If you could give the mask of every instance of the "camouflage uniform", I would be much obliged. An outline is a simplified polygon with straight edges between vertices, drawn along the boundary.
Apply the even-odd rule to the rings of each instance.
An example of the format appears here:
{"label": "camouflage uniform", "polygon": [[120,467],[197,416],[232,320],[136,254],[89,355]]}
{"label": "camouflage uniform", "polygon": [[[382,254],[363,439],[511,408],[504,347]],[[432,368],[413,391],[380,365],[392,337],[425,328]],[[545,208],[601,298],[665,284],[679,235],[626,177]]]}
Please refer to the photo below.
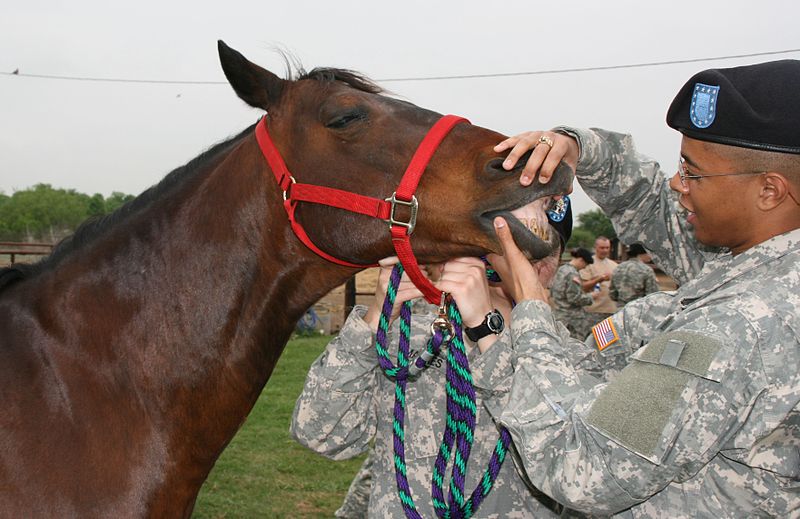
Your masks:
{"label": "camouflage uniform", "polygon": [[[592,336],[582,343],[570,339],[565,328],[553,320],[549,306],[539,301],[524,301],[512,311],[512,344],[500,343],[484,352],[482,375],[493,378],[475,380],[485,389],[497,389],[496,397],[484,403],[510,430],[528,475],[537,487],[560,502],[586,512],[632,517],[709,518],[800,516],[800,312],[800,228],[772,238],[735,256],[721,249],[714,254],[695,243],[656,163],[636,155],[630,137],[609,132],[563,129],[578,138],[582,149],[577,174],[584,190],[610,215],[624,242],[642,242],[665,270],[683,285],[676,292],[658,292],[632,302],[611,318],[621,339],[600,349]],[[512,382],[507,405],[500,400],[510,378]],[[587,373],[603,378],[590,384]]]}
{"label": "camouflage uniform", "polygon": [[348,488],[348,492],[340,508],[335,511],[334,517],[338,519],[363,519],[367,517],[368,513],[369,498],[372,490],[374,476],[373,473],[373,461],[374,455],[371,450],[369,454],[365,459],[356,475]]}
{"label": "camouflage uniform", "polygon": [[591,328],[596,322],[595,316],[590,316],[584,308],[591,305],[594,301],[590,294],[582,290],[580,281],[581,277],[577,269],[571,263],[567,263],[558,268],[550,290],[550,297],[553,308],[553,316],[567,328],[572,336],[582,340],[591,332]]}
{"label": "camouflage uniform", "polygon": [[659,288],[654,271],[648,266],[637,259],[633,258],[626,261],[617,267],[611,280],[609,294],[612,300],[617,301],[620,307],[634,300],[659,290]]}
{"label": "camouflage uniform", "polygon": [[[395,483],[392,433],[394,397],[394,382],[383,375],[378,365],[373,332],[362,318],[367,308],[358,305],[349,316],[339,335],[331,341],[310,369],[303,391],[296,403],[290,431],[301,444],[334,460],[346,459],[366,452],[374,439],[372,490],[369,502],[369,518],[405,517]],[[408,383],[406,397],[405,447],[408,479],[416,506],[423,518],[435,517],[431,502],[431,474],[445,424],[445,386],[446,352],[442,351],[417,378]],[[512,518],[555,517],[554,513],[537,501],[516,470],[513,462],[509,459],[503,465],[494,488],[481,505],[474,517]],[[470,492],[477,485],[500,434],[491,416],[481,404],[485,397],[478,388],[478,410],[475,435],[465,487]],[[427,345],[430,324],[435,316],[435,306],[428,305],[428,312],[412,318],[411,347],[416,354]],[[396,355],[399,323],[395,322],[390,329],[388,347],[392,355]],[[480,373],[483,366],[476,347],[469,355],[473,376]],[[497,343],[507,343],[511,337],[505,331],[498,339]]]}

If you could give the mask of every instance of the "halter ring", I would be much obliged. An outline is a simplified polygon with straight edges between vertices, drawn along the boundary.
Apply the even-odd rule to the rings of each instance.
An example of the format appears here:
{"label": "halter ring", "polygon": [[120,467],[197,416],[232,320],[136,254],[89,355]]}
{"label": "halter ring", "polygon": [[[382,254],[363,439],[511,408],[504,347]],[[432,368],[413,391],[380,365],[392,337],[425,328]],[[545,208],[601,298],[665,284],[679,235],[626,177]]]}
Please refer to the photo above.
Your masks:
{"label": "halter ring", "polygon": [[284,202],[286,202],[288,198],[288,192],[291,186],[291,185],[296,183],[296,179],[291,175],[288,175],[289,179],[290,179],[290,183],[287,187],[287,189],[282,192]]}

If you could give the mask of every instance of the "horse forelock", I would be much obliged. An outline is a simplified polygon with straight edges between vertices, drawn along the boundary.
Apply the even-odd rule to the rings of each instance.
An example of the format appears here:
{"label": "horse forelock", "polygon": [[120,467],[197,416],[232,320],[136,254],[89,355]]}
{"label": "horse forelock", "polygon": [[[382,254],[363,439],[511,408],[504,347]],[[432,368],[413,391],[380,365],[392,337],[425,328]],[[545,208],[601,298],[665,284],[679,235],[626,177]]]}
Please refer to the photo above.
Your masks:
{"label": "horse forelock", "polygon": [[385,90],[367,77],[355,71],[340,68],[318,67],[308,72],[301,71],[301,75],[297,78],[298,81],[305,80],[313,80],[323,82],[330,82],[339,81],[344,83],[353,88],[364,92],[376,94],[384,93]]}
{"label": "horse forelock", "polygon": [[213,160],[216,156],[229,148],[231,144],[252,133],[256,124],[250,126],[235,136],[213,146],[184,165],[175,169],[167,175],[157,184],[149,188],[135,198],[108,215],[91,217],[84,221],[73,234],[60,241],[49,255],[34,264],[15,264],[0,269],[0,293],[9,286],[19,281],[33,277],[42,272],[54,269],[64,258],[81,249],[112,230],[123,222],[147,209],[153,202],[178,189],[204,170],[203,165]]}

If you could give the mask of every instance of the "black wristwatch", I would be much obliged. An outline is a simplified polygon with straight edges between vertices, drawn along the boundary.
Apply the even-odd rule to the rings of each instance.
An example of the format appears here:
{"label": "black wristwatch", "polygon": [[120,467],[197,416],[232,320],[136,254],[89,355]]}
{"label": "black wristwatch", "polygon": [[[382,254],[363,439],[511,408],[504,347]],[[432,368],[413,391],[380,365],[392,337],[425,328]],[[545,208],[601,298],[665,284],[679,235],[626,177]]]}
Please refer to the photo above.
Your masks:
{"label": "black wristwatch", "polygon": [[465,329],[465,333],[472,342],[477,343],[480,339],[489,335],[490,334],[500,334],[504,328],[504,319],[501,313],[496,309],[495,309],[488,313],[487,313],[482,323],[477,326]]}

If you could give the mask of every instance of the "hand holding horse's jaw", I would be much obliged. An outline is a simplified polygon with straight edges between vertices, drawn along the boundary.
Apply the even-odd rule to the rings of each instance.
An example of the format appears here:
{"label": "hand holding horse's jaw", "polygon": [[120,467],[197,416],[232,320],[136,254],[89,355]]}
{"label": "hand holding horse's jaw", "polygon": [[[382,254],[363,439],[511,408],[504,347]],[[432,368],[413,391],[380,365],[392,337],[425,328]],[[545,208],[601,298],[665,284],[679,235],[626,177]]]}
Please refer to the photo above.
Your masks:
{"label": "hand holding horse's jaw", "polygon": [[489,260],[493,267],[504,281],[507,289],[518,303],[527,300],[534,300],[547,301],[546,292],[536,268],[517,246],[504,218],[498,217],[494,219],[494,227],[502,248],[502,255],[490,255]]}

